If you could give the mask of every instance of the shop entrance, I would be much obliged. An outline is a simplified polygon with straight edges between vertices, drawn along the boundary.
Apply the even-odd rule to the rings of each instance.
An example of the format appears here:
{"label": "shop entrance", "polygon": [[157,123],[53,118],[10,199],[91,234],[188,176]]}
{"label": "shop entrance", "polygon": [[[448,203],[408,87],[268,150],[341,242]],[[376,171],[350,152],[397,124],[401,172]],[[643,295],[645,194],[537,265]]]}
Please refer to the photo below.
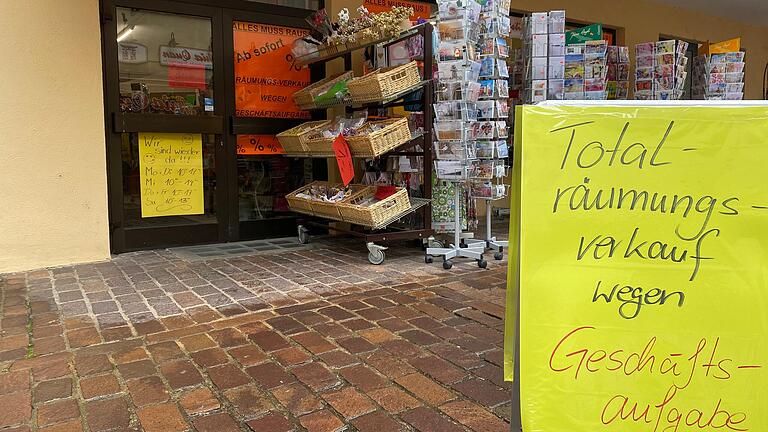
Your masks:
{"label": "shop entrance", "polygon": [[113,253],[150,248],[289,236],[295,234],[295,217],[289,210],[283,195],[306,182],[327,177],[327,164],[325,160],[304,161],[282,157],[274,135],[310,117],[293,106],[291,94],[311,81],[313,71],[292,67],[291,42],[309,33],[304,18],[319,6],[314,0],[295,0],[297,8],[237,0],[223,2],[211,0],[166,1],[156,0],[103,0],[101,4],[111,241]]}

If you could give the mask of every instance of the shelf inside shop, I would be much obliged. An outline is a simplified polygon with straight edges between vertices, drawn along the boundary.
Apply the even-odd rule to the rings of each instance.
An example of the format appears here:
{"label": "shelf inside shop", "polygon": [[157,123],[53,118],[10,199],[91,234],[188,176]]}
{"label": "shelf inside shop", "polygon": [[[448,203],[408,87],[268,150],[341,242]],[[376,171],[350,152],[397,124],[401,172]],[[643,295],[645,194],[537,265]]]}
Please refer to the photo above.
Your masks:
{"label": "shelf inside shop", "polygon": [[300,56],[295,59],[295,64],[301,66],[306,66],[317,63],[330,61],[344,56],[360,49],[379,44],[390,45],[418,34],[425,23],[413,27],[405,31],[394,37],[389,37],[377,39],[373,41],[358,45],[356,44],[348,46],[344,49],[331,53],[320,55],[316,52],[307,54]]}

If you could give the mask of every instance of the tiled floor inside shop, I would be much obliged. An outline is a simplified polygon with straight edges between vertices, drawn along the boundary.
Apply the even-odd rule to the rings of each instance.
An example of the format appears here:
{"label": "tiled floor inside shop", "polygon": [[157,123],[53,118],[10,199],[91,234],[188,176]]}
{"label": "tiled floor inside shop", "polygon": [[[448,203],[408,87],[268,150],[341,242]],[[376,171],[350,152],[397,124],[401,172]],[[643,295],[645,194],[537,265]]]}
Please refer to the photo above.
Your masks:
{"label": "tiled floor inside shop", "polygon": [[269,253],[199,256],[207,251],[161,250],[120,255],[108,262],[5,275],[0,280],[0,431],[103,431],[107,430],[309,432],[353,431],[496,432],[509,431],[511,388],[502,378],[502,347],[506,262],[491,260],[484,271],[471,260],[458,260],[452,271],[443,270],[439,260],[427,266],[418,248],[392,247],[383,266],[369,265],[364,247],[360,241],[317,239],[308,247]]}

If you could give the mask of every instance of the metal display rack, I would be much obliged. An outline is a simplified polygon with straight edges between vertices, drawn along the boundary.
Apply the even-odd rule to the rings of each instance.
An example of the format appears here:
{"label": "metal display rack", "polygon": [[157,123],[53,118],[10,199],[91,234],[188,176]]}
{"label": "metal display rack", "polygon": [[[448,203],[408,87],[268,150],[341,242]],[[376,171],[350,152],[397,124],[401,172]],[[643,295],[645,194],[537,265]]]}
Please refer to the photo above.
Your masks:
{"label": "metal display rack", "polygon": [[493,125],[491,133],[478,136],[476,154],[481,163],[491,162],[494,171],[490,178],[474,178],[470,181],[477,182],[469,188],[472,198],[485,200],[486,206],[486,239],[466,239],[464,243],[471,247],[480,246],[495,251],[494,259],[499,260],[503,259],[503,251],[508,243],[504,241],[497,241],[492,234],[491,218],[493,210],[493,202],[507,196],[507,188],[502,182],[508,171],[505,160],[508,156],[509,132],[508,122],[510,112],[508,83],[510,74],[507,62],[509,51],[506,42],[498,44],[498,40],[505,40],[510,34],[509,8],[501,2],[487,2],[480,13],[481,61],[480,81],[495,83],[490,92],[484,93],[479,104],[480,117],[484,126]]}
{"label": "metal display rack", "polygon": [[480,66],[477,62],[476,51],[480,5],[472,0],[462,3],[444,1],[438,2],[440,14],[439,30],[440,40],[438,56],[439,80],[437,100],[433,107],[436,115],[434,146],[436,150],[435,167],[438,179],[450,182],[453,188],[453,223],[454,241],[446,247],[440,244],[427,248],[425,258],[427,264],[433,263],[435,257],[443,257],[443,269],[453,268],[453,258],[462,257],[476,260],[479,268],[487,268],[487,262],[482,258],[486,246],[479,244],[468,244],[461,241],[462,231],[462,203],[464,199],[463,189],[472,175],[473,165],[476,161],[476,142],[481,131],[477,116],[477,102],[481,90],[478,81]]}
{"label": "metal display rack", "polygon": [[[330,54],[304,56],[296,59],[296,64],[314,67],[325,67],[325,63],[343,57],[345,70],[352,70],[352,52],[381,44],[385,48],[401,41],[420,35],[424,39],[423,50],[424,57],[423,76],[424,80],[412,87],[388,98],[374,103],[356,104],[349,99],[345,99],[313,109],[314,112],[337,106],[346,106],[347,110],[358,109],[378,109],[415,104],[422,104],[424,113],[424,133],[415,134],[412,139],[382,156],[423,156],[423,198],[410,197],[411,208],[373,227],[354,225],[347,229],[332,225],[332,221],[307,219],[300,220],[297,228],[300,243],[304,244],[310,242],[309,227],[314,227],[331,232],[341,233],[363,239],[368,250],[368,259],[371,264],[380,265],[386,260],[386,247],[376,243],[403,240],[417,240],[423,246],[435,232],[431,227],[432,169],[433,161],[431,144],[432,140],[432,115],[431,110],[433,95],[432,79],[433,74],[432,53],[432,43],[433,27],[428,23],[424,23],[405,31],[395,38],[383,38],[364,45],[355,46]],[[422,213],[423,226],[415,228],[400,228],[391,226],[396,222],[418,211]],[[332,154],[300,155],[287,154],[288,157],[336,157]],[[423,90],[420,101],[405,99],[419,90]],[[421,147],[421,152],[413,149],[417,145]]]}

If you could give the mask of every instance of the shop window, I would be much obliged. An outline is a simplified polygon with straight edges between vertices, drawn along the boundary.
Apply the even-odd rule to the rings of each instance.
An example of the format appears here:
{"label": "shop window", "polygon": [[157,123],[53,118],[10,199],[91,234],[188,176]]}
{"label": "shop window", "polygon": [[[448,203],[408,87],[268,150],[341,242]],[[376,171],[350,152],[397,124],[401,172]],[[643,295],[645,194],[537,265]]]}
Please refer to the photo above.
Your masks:
{"label": "shop window", "polygon": [[190,16],[155,12],[137,9],[117,8],[117,34],[120,89],[120,111],[127,113],[146,113],[188,115],[214,114],[212,32],[210,19]]}

